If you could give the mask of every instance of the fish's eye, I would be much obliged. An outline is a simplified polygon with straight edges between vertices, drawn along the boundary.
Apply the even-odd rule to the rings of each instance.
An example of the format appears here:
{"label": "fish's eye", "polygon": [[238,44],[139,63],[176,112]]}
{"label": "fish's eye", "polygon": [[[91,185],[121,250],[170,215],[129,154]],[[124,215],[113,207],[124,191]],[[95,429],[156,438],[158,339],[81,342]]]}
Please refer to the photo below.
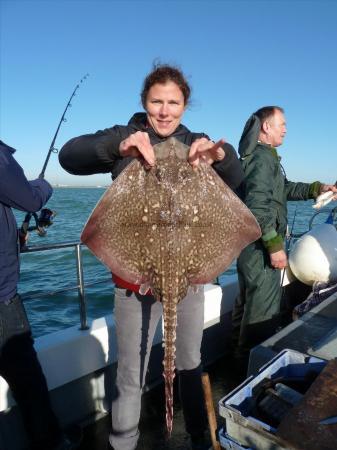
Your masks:
{"label": "fish's eye", "polygon": [[163,182],[163,172],[162,168],[157,168],[155,171],[155,176],[157,179],[157,180],[161,182],[162,180]]}

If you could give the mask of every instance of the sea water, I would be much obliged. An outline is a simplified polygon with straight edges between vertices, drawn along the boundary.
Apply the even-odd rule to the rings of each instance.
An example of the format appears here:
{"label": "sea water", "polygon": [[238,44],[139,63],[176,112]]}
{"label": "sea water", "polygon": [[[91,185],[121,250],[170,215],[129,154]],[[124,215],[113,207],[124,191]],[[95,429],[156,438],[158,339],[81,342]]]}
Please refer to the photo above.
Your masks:
{"label": "sea water", "polygon": [[[74,247],[64,249],[50,250],[31,253],[25,253],[21,255],[21,272],[19,286],[19,292],[23,296],[27,312],[32,328],[35,337],[75,325],[80,325],[78,296],[76,288],[77,284],[76,261]],[[35,231],[30,232],[28,246],[48,245],[66,242],[79,242],[80,234],[91,212],[105,191],[105,188],[86,188],[55,188],[53,195],[46,206],[56,212],[53,225],[47,229],[46,237],[39,237]],[[113,312],[114,289],[110,273],[90,252],[84,245],[82,251],[84,279],[85,284],[100,283],[85,287],[85,292],[88,321]],[[315,212],[312,208],[312,201],[288,202],[288,217],[289,225],[295,233],[307,232],[309,220]],[[235,273],[235,261],[226,272],[219,277],[220,284],[224,283],[226,276]],[[19,226],[23,220],[24,213],[14,212]],[[321,222],[326,219],[326,213],[316,219]],[[63,293],[54,293],[64,288]]]}

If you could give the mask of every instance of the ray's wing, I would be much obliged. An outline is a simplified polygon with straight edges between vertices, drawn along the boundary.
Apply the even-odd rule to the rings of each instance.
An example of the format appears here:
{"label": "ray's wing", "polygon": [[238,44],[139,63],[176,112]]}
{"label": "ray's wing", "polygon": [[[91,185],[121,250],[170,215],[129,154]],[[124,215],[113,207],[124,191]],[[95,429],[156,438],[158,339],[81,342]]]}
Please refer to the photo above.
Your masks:
{"label": "ray's wing", "polygon": [[138,160],[134,160],[117,178],[99,201],[87,222],[81,234],[81,239],[95,255],[101,261],[115,274],[130,283],[141,284],[147,281],[147,276],[143,264],[143,256],[144,248],[142,244],[145,239],[146,228],[142,227],[144,216],[144,184],[145,172]]}
{"label": "ray's wing", "polygon": [[209,282],[228,268],[233,261],[247,245],[261,237],[261,230],[254,216],[246,206],[220,178],[211,167],[203,163],[198,166],[198,194],[195,198],[193,206],[194,217],[188,220],[192,225],[187,232],[189,236],[186,239],[192,242],[190,250],[190,260],[188,274],[189,284],[203,284]]}

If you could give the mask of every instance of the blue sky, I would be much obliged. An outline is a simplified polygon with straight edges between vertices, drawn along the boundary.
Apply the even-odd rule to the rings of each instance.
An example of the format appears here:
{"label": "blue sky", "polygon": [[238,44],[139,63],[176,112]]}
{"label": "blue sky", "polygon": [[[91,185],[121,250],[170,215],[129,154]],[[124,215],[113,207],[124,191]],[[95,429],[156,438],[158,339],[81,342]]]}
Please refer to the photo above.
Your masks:
{"label": "blue sky", "polygon": [[[56,147],[60,148],[71,137],[126,123],[134,112],[141,110],[139,95],[143,80],[155,59],[181,66],[192,86],[192,103],[182,122],[192,130],[206,132],[215,140],[222,137],[237,147],[245,121],[253,111],[266,104],[275,104],[284,107],[287,119],[288,133],[280,152],[289,180],[336,182],[337,171],[337,2],[333,0],[301,1],[221,1],[164,0],[150,1],[80,1],[41,0],[37,1],[1,1],[0,88],[0,138],[17,149],[16,157],[29,178],[36,178],[40,172],[61,115],[74,88],[84,74],[91,74],[78,91],[57,138]],[[52,154],[45,176],[54,184],[85,185],[109,184],[109,175],[79,177],[67,174],[58,164],[57,156]]]}

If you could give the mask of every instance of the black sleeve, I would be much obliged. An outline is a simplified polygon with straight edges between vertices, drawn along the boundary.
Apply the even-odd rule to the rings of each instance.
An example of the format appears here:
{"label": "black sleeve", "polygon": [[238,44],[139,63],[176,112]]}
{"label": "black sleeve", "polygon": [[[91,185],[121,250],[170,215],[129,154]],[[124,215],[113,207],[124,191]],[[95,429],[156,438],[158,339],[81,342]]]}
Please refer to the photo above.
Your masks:
{"label": "black sleeve", "polygon": [[234,191],[238,192],[241,185],[244,179],[244,173],[240,162],[238,158],[235,150],[233,146],[227,143],[222,146],[225,152],[225,158],[221,161],[215,162],[212,166],[227,185]]}
{"label": "black sleeve", "polygon": [[99,173],[107,173],[111,171],[116,160],[121,159],[119,152],[119,144],[124,139],[121,126],[115,126],[111,128],[91,134],[83,135],[69,140],[61,149],[59,153],[59,161],[62,167],[69,173],[77,175],[87,175]]}

